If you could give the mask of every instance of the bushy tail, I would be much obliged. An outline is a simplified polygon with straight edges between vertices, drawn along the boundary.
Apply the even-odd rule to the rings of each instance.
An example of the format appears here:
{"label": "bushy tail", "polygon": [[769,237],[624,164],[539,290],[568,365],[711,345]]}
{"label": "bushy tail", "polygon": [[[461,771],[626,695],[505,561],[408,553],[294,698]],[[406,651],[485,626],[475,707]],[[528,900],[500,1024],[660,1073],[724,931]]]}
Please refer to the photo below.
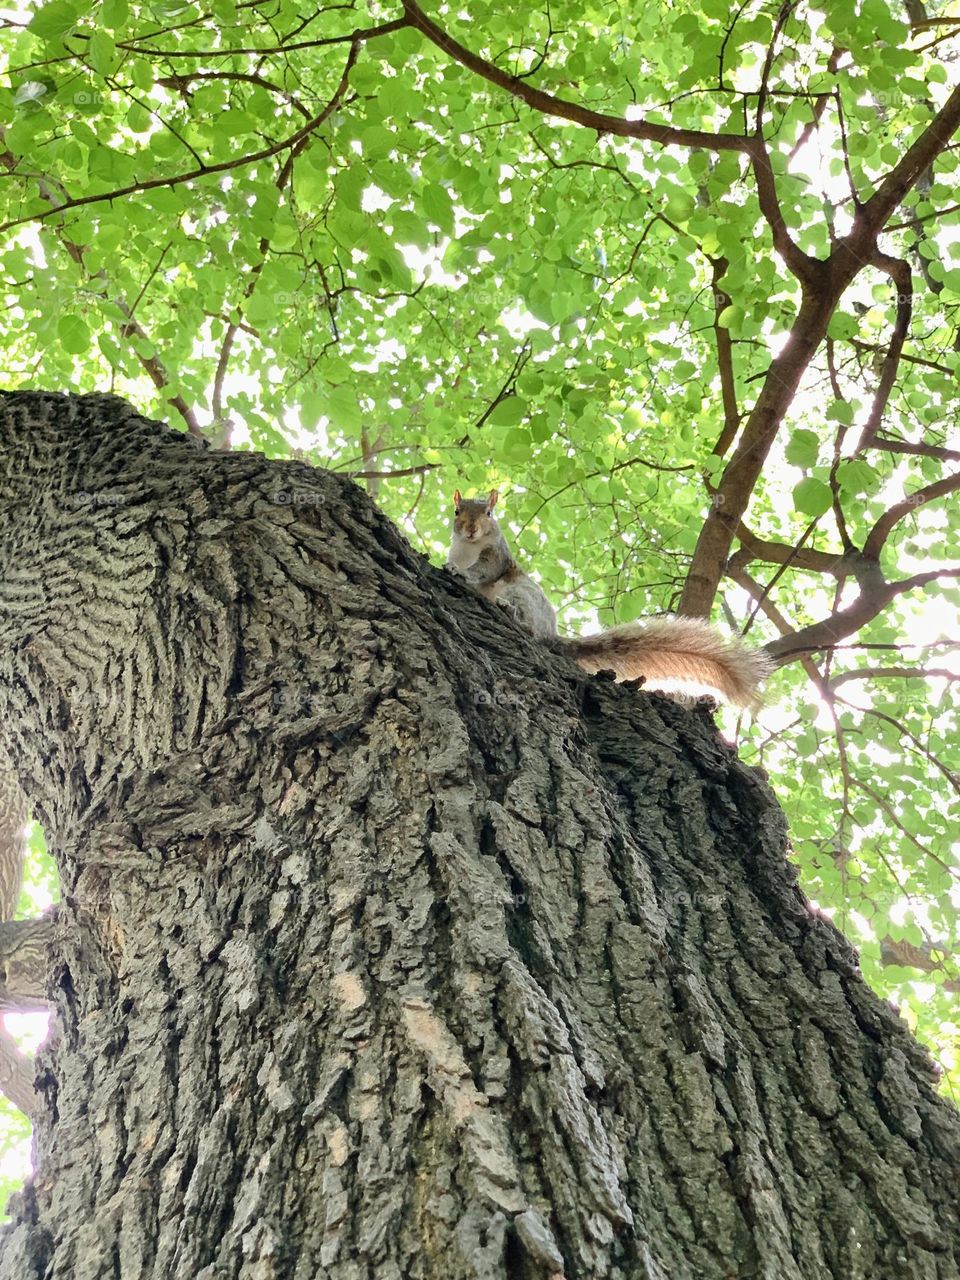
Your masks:
{"label": "bushy tail", "polygon": [[701,684],[717,691],[731,704],[755,709],[759,704],[758,685],[772,671],[772,665],[762,653],[724,636],[704,622],[685,618],[663,618],[623,626],[592,636],[558,639],[552,646],[567,654],[589,673],[611,670],[621,680],[644,678],[654,687],[661,682]]}

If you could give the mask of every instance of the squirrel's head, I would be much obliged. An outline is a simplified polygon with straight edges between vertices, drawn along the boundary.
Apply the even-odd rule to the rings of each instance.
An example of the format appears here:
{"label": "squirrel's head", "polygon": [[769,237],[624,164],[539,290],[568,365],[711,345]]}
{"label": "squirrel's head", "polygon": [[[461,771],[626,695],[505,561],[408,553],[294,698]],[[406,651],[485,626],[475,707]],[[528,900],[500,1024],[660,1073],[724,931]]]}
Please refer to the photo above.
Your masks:
{"label": "squirrel's head", "polygon": [[453,494],[454,508],[454,517],[453,528],[456,535],[468,541],[479,541],[498,527],[493,512],[499,497],[498,491],[492,490],[486,499],[464,499],[458,489]]}

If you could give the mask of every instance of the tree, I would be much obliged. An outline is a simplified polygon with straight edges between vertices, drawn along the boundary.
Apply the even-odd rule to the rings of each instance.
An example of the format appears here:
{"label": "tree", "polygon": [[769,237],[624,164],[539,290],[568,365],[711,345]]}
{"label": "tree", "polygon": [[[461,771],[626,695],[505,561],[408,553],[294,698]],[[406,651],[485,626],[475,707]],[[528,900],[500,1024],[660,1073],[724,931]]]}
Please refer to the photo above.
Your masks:
{"label": "tree", "polygon": [[193,433],[287,457],[292,449],[361,480],[422,548],[439,550],[445,490],[506,486],[516,542],[574,625],[592,610],[607,624],[664,609],[719,613],[770,644],[785,665],[772,696],[791,711],[745,740],[746,751],[770,767],[788,813],[804,884],[856,940],[870,980],[897,997],[949,1066],[956,1044],[956,872],[949,821],[960,772],[956,708],[957,502],[958,268],[956,21],[919,4],[733,9],[714,0],[617,8],[572,0],[512,12],[484,2],[462,11],[406,3],[326,7],[307,17],[289,0],[265,10],[218,0],[210,9],[104,0],[93,19],[71,0],[51,0],[22,27],[4,23],[11,86],[0,90],[4,291],[15,325],[4,351],[16,386],[117,388]]}
{"label": "tree", "polygon": [[140,417],[118,398],[4,395],[0,417],[0,705],[11,757],[55,848],[65,892],[58,923],[53,1035],[39,1062],[38,1177],[18,1199],[0,1250],[0,1277],[400,1277],[871,1276],[960,1276],[960,1224],[952,1192],[960,1153],[960,1116],[934,1092],[930,1059],[859,975],[854,951],[799,893],[784,857],[785,827],[769,788],[718,736],[708,714],[590,676],[526,638],[509,620],[416,554],[355,484],[326,470],[213,451]]}

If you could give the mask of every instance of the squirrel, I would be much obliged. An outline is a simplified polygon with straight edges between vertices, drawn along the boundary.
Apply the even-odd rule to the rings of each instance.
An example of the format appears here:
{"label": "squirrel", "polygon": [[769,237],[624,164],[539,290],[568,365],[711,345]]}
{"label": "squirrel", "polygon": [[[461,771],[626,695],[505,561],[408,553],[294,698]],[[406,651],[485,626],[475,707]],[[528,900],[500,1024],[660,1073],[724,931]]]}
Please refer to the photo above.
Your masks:
{"label": "squirrel", "polygon": [[541,588],[516,564],[494,514],[500,493],[493,489],[485,499],[464,499],[456,489],[447,566],[488,600],[508,609],[523,628],[554,651],[564,653],[590,673],[611,670],[619,680],[643,679],[653,682],[689,682],[714,688],[732,705],[754,709],[760,704],[756,688],[772,668],[765,655],[721,634],[710,625],[697,619],[676,617],[654,618],[640,624],[628,624],[585,637],[559,637],[555,611]]}

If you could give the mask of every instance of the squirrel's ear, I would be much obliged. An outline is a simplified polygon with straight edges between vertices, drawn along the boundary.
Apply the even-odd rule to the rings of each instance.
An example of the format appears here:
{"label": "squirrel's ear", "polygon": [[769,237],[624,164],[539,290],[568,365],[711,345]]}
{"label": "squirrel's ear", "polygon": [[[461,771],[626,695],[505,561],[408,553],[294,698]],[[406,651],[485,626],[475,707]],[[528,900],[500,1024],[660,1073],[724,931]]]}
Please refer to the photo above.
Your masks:
{"label": "squirrel's ear", "polygon": [[459,511],[462,501],[462,497],[461,493],[458,489],[454,491],[453,497],[453,501],[455,509],[455,512]]}
{"label": "squirrel's ear", "polygon": [[490,514],[497,503],[499,498],[499,494],[497,490],[491,490],[488,496],[486,507],[487,514]]}

